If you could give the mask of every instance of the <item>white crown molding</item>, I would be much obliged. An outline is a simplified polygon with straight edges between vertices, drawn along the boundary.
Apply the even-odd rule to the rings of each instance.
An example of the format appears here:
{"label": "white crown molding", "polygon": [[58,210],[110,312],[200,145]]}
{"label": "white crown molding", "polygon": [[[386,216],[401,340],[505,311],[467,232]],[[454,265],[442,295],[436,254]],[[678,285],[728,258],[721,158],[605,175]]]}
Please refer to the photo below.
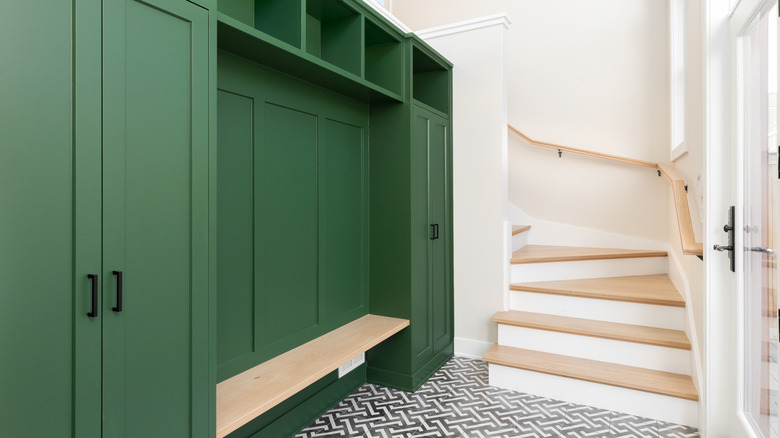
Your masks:
{"label": "white crown molding", "polygon": [[361,0],[366,4],[375,10],[380,14],[406,33],[410,33],[413,31],[400,20],[389,12],[386,8],[374,0]]}
{"label": "white crown molding", "polygon": [[508,30],[512,22],[506,13],[501,13],[483,17],[468,20],[422,30],[415,32],[420,38],[428,39],[465,32],[477,29],[499,25],[503,25]]}

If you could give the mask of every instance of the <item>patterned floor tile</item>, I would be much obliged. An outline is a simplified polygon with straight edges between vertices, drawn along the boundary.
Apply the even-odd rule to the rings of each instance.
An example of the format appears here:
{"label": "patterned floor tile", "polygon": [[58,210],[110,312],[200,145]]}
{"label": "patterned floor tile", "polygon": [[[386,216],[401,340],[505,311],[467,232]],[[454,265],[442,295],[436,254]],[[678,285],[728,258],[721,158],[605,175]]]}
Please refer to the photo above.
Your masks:
{"label": "patterned floor tile", "polygon": [[448,362],[413,394],[371,384],[364,385],[299,433],[296,438],[344,437],[381,438],[416,438],[431,437],[484,438],[488,437],[523,438],[699,438],[698,430],[692,428],[560,401],[488,386],[488,365],[480,360],[457,357]]}
{"label": "patterned floor tile", "polygon": [[564,408],[565,424],[561,426],[560,431],[561,436],[567,438],[602,437],[609,437],[611,434],[611,412],[593,407],[589,406],[574,404],[567,404]]}
{"label": "patterned floor tile", "polygon": [[611,438],[658,438],[657,427],[657,421],[654,420],[617,412],[612,412],[610,422]]}
{"label": "patterned floor tile", "polygon": [[658,438],[699,438],[700,436],[698,430],[692,427],[670,423],[658,422],[657,424]]}

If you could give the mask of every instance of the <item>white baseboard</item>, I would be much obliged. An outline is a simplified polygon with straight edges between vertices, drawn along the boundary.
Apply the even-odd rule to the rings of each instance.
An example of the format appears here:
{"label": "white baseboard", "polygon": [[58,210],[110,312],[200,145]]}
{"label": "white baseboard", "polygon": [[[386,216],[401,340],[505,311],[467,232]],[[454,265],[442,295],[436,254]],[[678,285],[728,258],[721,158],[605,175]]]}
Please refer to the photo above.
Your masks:
{"label": "white baseboard", "polygon": [[663,250],[667,248],[667,243],[663,242],[587,228],[537,219],[529,216],[512,203],[507,201],[506,206],[508,219],[515,225],[531,225],[533,232],[529,237],[529,244],[557,245],[570,246],[627,248],[632,249]]}
{"label": "white baseboard", "polygon": [[481,359],[487,352],[493,344],[489,342],[480,341],[456,337],[454,340],[454,355],[477,359]]}

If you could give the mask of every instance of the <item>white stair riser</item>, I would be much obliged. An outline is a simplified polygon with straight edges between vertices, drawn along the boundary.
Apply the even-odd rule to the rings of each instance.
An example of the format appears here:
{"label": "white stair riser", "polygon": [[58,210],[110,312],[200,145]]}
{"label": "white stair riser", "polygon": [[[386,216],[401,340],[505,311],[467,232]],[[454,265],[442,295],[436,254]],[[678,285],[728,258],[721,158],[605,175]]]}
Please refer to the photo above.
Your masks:
{"label": "white stair riser", "polygon": [[568,296],[517,291],[510,291],[510,309],[523,311],[621,323],[680,330],[685,330],[685,309],[681,307],[664,306]]}
{"label": "white stair riser", "polygon": [[642,275],[664,274],[668,272],[666,256],[645,258],[612,259],[606,260],[591,260],[562,262],[511,264],[511,283],[582,279]]}
{"label": "white stair riser", "polygon": [[586,336],[498,324],[498,341],[499,345],[576,357],[681,374],[691,375],[691,359],[689,350],[685,350]]}
{"label": "white stair riser", "polygon": [[529,231],[526,231],[519,233],[512,236],[512,252],[516,251],[528,245],[528,241]]}
{"label": "white stair riser", "polygon": [[574,403],[587,405],[618,412],[694,427],[698,427],[698,402],[612,386],[497,365],[489,364],[489,385],[519,391],[535,395]]}

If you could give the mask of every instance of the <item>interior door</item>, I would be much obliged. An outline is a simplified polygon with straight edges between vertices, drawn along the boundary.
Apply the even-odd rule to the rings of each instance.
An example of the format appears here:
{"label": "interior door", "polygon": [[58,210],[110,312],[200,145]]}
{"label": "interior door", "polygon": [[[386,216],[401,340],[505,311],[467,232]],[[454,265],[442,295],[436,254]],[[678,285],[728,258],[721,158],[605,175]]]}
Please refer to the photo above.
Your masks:
{"label": "interior door", "polygon": [[[778,175],[776,166],[772,167],[772,150],[776,161],[776,135],[770,136],[770,125],[776,131],[776,22],[777,12],[776,1],[744,0],[721,12],[729,29],[726,53],[720,53],[730,66],[726,81],[719,77],[724,70],[713,69],[708,79],[723,88],[710,87],[710,133],[715,140],[729,139],[721,145],[712,140],[708,145],[708,214],[709,244],[715,243],[716,248],[724,249],[726,237],[716,206],[724,212],[726,204],[734,205],[733,241],[728,244],[733,253],[735,264],[732,275],[725,257],[714,256],[707,262],[708,300],[708,385],[705,406],[708,413],[706,434],[711,437],[776,437],[776,383],[771,377],[772,361],[776,362],[777,323],[775,238],[776,222],[774,191]],[[714,127],[725,112],[730,112],[730,132],[726,135]],[[722,89],[731,101],[717,102]],[[709,53],[713,66],[719,57]],[[728,2],[718,2],[722,9]]]}
{"label": "interior door", "polygon": [[123,0],[104,2],[103,189],[103,437],[207,437],[209,428],[208,341],[207,303],[208,297],[208,11],[182,0]]}

